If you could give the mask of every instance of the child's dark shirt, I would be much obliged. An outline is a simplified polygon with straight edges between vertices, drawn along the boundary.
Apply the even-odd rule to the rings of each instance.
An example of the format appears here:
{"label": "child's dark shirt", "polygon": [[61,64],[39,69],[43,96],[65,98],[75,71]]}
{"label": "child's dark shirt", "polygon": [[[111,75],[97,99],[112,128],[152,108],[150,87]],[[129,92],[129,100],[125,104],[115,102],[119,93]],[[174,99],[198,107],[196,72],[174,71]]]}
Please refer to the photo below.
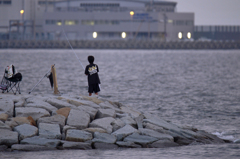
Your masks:
{"label": "child's dark shirt", "polygon": [[88,75],[88,83],[89,85],[94,84],[100,84],[100,80],[98,75],[99,69],[97,65],[95,64],[91,64],[87,65],[85,70],[85,74]]}

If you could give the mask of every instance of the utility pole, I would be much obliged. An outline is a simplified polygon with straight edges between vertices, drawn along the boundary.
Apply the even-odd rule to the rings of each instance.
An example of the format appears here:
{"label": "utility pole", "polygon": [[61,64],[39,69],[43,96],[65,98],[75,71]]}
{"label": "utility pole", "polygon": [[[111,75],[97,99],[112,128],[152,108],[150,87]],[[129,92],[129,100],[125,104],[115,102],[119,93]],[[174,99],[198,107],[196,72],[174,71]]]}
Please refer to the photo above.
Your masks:
{"label": "utility pole", "polygon": [[33,3],[31,7],[32,7],[33,13],[32,12],[33,16],[33,39],[36,40],[36,35],[35,37],[36,33],[36,22],[35,24],[36,16],[36,4],[35,3],[37,2],[33,1],[31,2]]}
{"label": "utility pole", "polygon": [[166,41],[166,37],[167,35],[166,31],[167,27],[166,29],[167,22],[167,18],[166,13],[163,14],[164,22],[164,41]]}
{"label": "utility pole", "polygon": [[22,0],[22,8],[20,12],[21,14],[21,18],[22,28],[21,35],[22,33],[21,38],[23,41],[25,34],[25,28],[24,15],[24,7],[25,3],[24,5],[24,0]]}
{"label": "utility pole", "polygon": [[[150,38],[150,33],[151,35],[150,28],[150,24],[151,22],[148,18],[148,39],[147,40],[151,39]],[[153,11],[152,7],[153,3],[153,0],[150,0],[149,11],[148,9],[149,13],[149,14]]]}

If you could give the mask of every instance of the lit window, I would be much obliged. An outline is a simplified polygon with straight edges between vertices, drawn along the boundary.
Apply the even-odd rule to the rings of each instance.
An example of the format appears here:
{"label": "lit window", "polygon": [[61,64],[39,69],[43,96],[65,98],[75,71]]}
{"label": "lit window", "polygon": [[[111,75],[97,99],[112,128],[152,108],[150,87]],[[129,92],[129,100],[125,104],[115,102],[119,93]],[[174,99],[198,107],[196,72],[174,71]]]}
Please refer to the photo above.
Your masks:
{"label": "lit window", "polygon": [[173,20],[170,20],[169,18],[168,23],[173,23]]}
{"label": "lit window", "polygon": [[65,25],[75,25],[79,22],[77,20],[65,20]]}
{"label": "lit window", "polygon": [[187,34],[187,38],[190,39],[191,39],[191,33],[189,31]]}
{"label": "lit window", "polygon": [[123,37],[121,38],[126,38],[126,33],[124,32],[122,32],[121,36]]}
{"label": "lit window", "polygon": [[95,22],[90,20],[83,20],[81,21],[82,25],[95,25]]}
{"label": "lit window", "polygon": [[97,32],[93,32],[93,38],[97,38]]}
{"label": "lit window", "polygon": [[114,20],[94,20],[96,21],[90,20],[82,20],[81,23],[83,25],[117,25],[121,22]]}
{"label": "lit window", "polygon": [[183,36],[181,35],[183,35],[182,32],[179,32],[178,34],[178,38],[181,39],[182,39]]}
{"label": "lit window", "polygon": [[56,24],[60,26],[61,24],[62,26],[62,24],[61,20],[58,20],[57,22],[56,20]]}

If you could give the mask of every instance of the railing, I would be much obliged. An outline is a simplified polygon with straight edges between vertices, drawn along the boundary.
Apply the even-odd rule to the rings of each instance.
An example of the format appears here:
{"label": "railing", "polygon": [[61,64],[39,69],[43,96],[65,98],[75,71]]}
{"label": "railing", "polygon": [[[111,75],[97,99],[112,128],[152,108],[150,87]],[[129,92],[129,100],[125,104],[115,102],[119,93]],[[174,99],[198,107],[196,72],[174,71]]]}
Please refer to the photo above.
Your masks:
{"label": "railing", "polygon": [[[191,42],[170,42],[148,41],[121,41],[117,40],[113,41],[95,41],[80,40],[76,41],[70,41],[71,44],[74,49],[240,49],[240,41],[225,41],[203,42],[197,41]],[[32,40],[24,41],[7,40],[5,41],[0,41],[0,49],[12,48],[21,49],[40,49],[38,48],[46,49],[59,48],[66,49],[70,49],[70,47],[67,41],[36,41]]]}

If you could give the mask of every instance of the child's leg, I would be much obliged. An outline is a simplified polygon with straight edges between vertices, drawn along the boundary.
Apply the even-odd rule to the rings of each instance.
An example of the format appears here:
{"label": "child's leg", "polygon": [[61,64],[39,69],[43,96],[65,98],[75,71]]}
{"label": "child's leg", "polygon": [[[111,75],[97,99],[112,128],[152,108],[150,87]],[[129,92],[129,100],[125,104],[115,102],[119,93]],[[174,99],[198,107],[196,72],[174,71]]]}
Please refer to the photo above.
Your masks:
{"label": "child's leg", "polygon": [[88,91],[90,97],[91,96],[93,92],[93,85],[89,85],[88,87]]}

